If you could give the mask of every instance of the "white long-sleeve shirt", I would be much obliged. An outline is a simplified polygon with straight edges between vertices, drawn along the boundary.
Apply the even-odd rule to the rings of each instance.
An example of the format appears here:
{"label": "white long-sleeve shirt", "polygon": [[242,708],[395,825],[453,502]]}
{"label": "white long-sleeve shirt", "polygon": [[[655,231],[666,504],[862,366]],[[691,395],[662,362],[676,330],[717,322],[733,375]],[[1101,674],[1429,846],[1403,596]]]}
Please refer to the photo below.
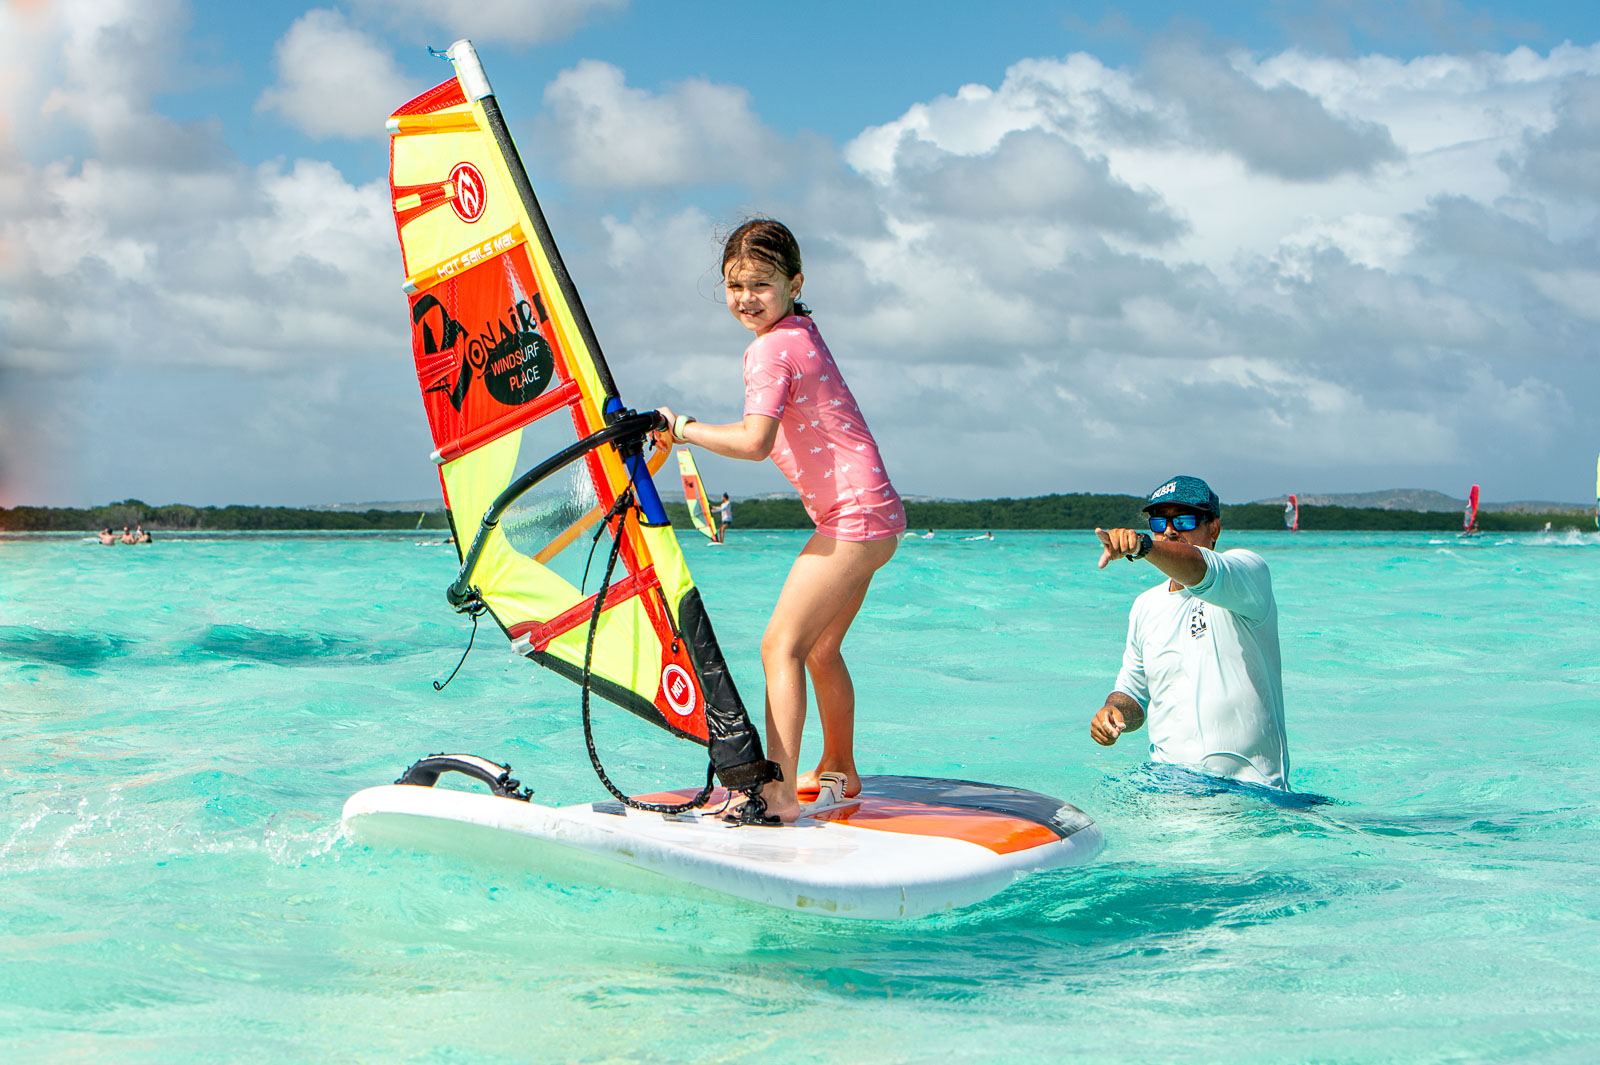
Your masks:
{"label": "white long-sleeve shirt", "polygon": [[1276,605],[1266,562],[1251,550],[1235,549],[1219,553],[1199,547],[1206,564],[1206,577],[1197,585],[1170,592],[1167,580],[1141,594],[1131,607],[1126,650],[1115,688],[1145,708],[1151,760],[1188,765],[1214,775],[1288,789],[1289,763],[1284,715]]}

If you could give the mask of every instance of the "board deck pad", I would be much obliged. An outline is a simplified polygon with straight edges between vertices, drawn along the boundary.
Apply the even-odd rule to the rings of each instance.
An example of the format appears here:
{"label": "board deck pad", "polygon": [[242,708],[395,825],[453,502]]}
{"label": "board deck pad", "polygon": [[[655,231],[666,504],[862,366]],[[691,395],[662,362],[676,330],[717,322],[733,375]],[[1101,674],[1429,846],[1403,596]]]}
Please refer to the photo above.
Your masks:
{"label": "board deck pad", "polygon": [[[726,793],[716,795],[702,810],[672,817],[630,809],[615,801],[556,807],[455,789],[395,785],[366,789],[346,802],[345,829],[355,840],[487,856],[491,852],[557,880],[572,871],[609,881],[624,865],[714,892],[787,909],[853,918],[891,920],[942,912],[981,902],[1025,874],[1087,862],[1102,848],[1099,827],[1076,807],[1036,792],[960,780],[898,776],[868,776],[858,799],[782,827],[732,826],[716,815]],[[681,801],[695,792],[687,789],[638,797],[648,801]],[[648,877],[630,883],[647,892],[653,887]],[[574,863],[575,852],[604,861]]]}
{"label": "board deck pad", "polygon": [[[1093,822],[1074,806],[1042,794],[1021,789],[953,779],[900,776],[866,776],[860,796],[836,808],[811,815],[816,819],[863,829],[966,840],[999,853],[1012,853],[1064,839]],[[694,794],[693,788],[635,797],[653,803],[682,802]],[[728,800],[728,794],[718,787],[706,805],[714,810]]]}

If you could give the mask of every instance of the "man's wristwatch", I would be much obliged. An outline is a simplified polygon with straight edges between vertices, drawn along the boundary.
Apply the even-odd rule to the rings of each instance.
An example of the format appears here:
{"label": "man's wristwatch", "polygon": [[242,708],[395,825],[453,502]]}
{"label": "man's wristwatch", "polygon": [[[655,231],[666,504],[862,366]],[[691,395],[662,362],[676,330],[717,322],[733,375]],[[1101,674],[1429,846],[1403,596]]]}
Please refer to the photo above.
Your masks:
{"label": "man's wristwatch", "polygon": [[1139,546],[1136,552],[1123,556],[1129,561],[1135,561],[1143,558],[1149,553],[1153,546],[1153,539],[1149,534],[1143,533],[1139,533]]}
{"label": "man's wristwatch", "polygon": [[676,442],[683,442],[683,433],[687,425],[697,420],[690,416],[680,414],[676,417],[671,434]]}

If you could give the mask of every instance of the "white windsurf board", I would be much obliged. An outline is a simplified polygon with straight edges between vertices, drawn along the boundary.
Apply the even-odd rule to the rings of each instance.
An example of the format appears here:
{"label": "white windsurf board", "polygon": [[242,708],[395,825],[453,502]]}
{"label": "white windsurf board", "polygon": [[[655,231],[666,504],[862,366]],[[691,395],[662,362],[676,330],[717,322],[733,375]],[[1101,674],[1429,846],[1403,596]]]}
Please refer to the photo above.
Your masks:
{"label": "white windsurf board", "polygon": [[[790,910],[870,920],[911,918],[973,905],[1006,888],[1023,874],[1089,862],[1102,848],[1102,835],[1093,821],[1074,806],[1036,793],[967,781],[885,776],[864,778],[863,794],[781,827],[730,825],[709,811],[673,816],[630,809],[615,801],[556,807],[478,792],[411,785],[389,785],[362,790],[347,801],[343,815],[346,832],[358,841],[512,859],[557,879],[579,855],[603,860],[580,862],[588,876],[623,865],[730,896]],[[683,801],[691,791],[644,797],[653,802]]]}

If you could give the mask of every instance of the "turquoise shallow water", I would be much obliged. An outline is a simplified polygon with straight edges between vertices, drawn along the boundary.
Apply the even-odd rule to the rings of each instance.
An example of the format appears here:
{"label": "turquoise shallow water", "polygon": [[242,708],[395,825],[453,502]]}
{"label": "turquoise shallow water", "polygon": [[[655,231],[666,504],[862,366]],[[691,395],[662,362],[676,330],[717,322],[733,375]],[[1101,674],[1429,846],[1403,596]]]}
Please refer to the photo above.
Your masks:
{"label": "turquoise shallow water", "polygon": [[[65,538],[0,540],[0,1047],[9,1061],[186,1062],[592,1061],[597,1062],[1591,1062],[1600,1057],[1599,632],[1596,537],[1244,534],[1224,538],[1268,557],[1279,596],[1295,786],[1337,801],[1303,809],[1205,789],[1144,766],[1139,735],[1105,751],[1088,740],[1087,722],[1114,678],[1129,602],[1152,572],[1123,562],[1098,572],[1090,533],[1002,533],[994,544],[909,541],[878,582],[846,649],[861,693],[863,770],[967,777],[1020,785],[1072,800],[1101,822],[1108,846],[1094,866],[1033,877],[973,910],[897,925],[842,923],[707,898],[642,894],[448,857],[360,847],[338,833],[342,800],[429,752],[457,748],[509,761],[546,803],[602,798],[583,752],[574,687],[515,658],[491,629],[443,694],[431,689],[454,666],[470,627],[443,603],[454,555],[395,537],[162,540],[146,548],[106,548]],[[757,640],[799,535],[740,533],[728,548],[687,547],[747,701],[760,705]],[[612,775],[637,790],[699,779],[697,754],[618,713],[603,715],[598,735]]]}

